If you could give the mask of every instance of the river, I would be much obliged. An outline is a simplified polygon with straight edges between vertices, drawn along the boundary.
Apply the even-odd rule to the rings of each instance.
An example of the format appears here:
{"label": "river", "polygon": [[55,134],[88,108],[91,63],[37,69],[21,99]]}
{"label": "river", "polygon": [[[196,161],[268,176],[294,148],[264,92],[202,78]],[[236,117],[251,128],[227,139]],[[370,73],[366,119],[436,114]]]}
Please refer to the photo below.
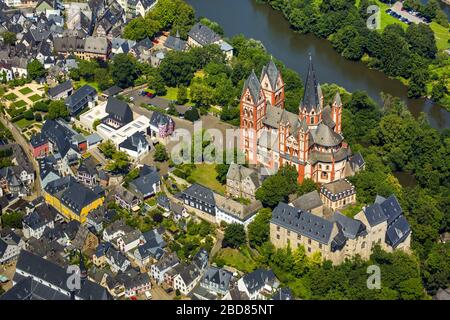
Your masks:
{"label": "river", "polygon": [[410,111],[416,116],[425,111],[432,126],[439,129],[450,127],[450,112],[428,99],[407,99],[407,88],[400,81],[388,78],[385,74],[379,71],[369,69],[364,63],[346,60],[335,51],[327,40],[317,38],[313,35],[302,35],[293,31],[281,12],[276,11],[266,4],[257,4],[255,0],[185,0],[195,8],[197,16],[206,17],[217,22],[222,26],[227,37],[242,33],[247,37],[262,41],[268,52],[285,63],[289,67],[297,71],[304,77],[306,73],[308,54],[312,54],[318,79],[322,83],[336,83],[351,92],[364,89],[376,102],[381,102],[380,92],[384,92],[401,98],[406,102]]}

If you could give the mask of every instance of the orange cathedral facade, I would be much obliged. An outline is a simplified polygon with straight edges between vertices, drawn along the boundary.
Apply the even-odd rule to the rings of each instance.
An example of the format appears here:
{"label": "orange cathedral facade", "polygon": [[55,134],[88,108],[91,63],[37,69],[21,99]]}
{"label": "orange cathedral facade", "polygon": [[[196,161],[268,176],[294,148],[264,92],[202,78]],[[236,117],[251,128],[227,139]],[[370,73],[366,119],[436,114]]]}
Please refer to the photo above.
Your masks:
{"label": "orange cathedral facade", "polygon": [[250,164],[256,164],[274,172],[286,163],[295,166],[298,172],[298,181],[302,182],[306,178],[310,178],[319,183],[327,183],[344,178],[352,172],[348,168],[351,151],[342,134],[342,103],[339,93],[336,94],[331,105],[324,106],[324,99],[320,85],[317,81],[313,64],[310,58],[305,85],[304,96],[299,105],[298,115],[284,109],[285,95],[283,77],[272,60],[263,68],[259,80],[253,71],[245,82],[240,102],[241,150],[245,151],[246,158]]}

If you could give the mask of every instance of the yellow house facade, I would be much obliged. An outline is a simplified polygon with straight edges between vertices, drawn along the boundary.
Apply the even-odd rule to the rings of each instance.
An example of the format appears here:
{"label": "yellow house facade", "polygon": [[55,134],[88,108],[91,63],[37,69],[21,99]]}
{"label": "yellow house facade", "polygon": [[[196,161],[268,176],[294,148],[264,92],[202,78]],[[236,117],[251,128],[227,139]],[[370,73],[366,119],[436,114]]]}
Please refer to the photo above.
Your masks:
{"label": "yellow house facade", "polygon": [[103,205],[104,201],[104,197],[100,197],[94,201],[83,207],[79,213],[75,212],[63,204],[61,202],[57,197],[46,192],[44,192],[44,196],[46,203],[52,206],[66,218],[70,220],[76,220],[82,224],[86,222],[87,216],[89,212]]}

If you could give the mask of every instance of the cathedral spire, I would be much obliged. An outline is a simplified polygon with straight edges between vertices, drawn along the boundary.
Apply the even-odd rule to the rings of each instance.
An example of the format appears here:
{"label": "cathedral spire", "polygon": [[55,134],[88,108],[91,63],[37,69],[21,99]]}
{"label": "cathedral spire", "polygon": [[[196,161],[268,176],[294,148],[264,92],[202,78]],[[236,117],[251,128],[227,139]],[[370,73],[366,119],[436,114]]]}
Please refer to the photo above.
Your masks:
{"label": "cathedral spire", "polygon": [[255,73],[254,69],[252,69],[252,71],[250,75],[245,82],[242,94],[244,94],[246,89],[248,88],[252,97],[254,103],[256,103],[260,100],[260,96],[259,91],[260,93],[261,86],[260,82]]}
{"label": "cathedral spire", "polygon": [[309,56],[309,64],[305,83],[304,94],[300,107],[300,109],[306,108],[308,114],[312,110],[319,111],[321,107],[320,98],[318,92],[319,88],[318,87],[318,83],[316,77],[312,60],[311,53]]}

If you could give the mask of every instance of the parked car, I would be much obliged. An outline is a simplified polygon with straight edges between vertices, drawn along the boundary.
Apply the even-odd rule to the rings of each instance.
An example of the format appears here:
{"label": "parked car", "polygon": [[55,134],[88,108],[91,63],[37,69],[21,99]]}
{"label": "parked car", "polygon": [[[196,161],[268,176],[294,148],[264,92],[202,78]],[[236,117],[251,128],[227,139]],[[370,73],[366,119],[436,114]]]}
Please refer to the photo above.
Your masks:
{"label": "parked car", "polygon": [[167,292],[165,293],[170,293],[174,291],[175,290],[171,287],[169,289],[168,287],[165,291]]}

